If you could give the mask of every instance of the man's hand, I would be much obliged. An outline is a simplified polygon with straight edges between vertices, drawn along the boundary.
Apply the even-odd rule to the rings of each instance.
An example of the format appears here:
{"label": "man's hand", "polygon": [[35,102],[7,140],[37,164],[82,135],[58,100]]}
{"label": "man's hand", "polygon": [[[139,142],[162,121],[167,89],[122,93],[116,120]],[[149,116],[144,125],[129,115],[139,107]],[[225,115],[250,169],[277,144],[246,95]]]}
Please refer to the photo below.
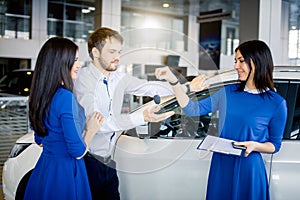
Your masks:
{"label": "man's hand", "polygon": [[165,113],[159,114],[155,114],[156,111],[157,113],[160,109],[160,106],[153,106],[155,107],[150,107],[144,110],[143,114],[144,118],[144,121],[149,122],[159,122],[164,120],[175,114],[175,112],[174,111],[170,111]]}

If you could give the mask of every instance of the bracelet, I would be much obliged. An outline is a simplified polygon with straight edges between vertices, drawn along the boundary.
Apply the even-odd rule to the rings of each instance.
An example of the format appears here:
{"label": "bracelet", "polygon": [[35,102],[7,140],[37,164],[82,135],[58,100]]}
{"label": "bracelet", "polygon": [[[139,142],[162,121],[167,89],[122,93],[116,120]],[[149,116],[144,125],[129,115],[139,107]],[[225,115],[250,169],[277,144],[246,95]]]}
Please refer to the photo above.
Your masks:
{"label": "bracelet", "polygon": [[173,82],[169,82],[170,85],[174,86],[178,84],[179,82],[178,78],[177,81]]}
{"label": "bracelet", "polygon": [[186,94],[189,94],[191,92],[190,87],[190,85],[189,84],[185,84],[185,85],[187,89]]}

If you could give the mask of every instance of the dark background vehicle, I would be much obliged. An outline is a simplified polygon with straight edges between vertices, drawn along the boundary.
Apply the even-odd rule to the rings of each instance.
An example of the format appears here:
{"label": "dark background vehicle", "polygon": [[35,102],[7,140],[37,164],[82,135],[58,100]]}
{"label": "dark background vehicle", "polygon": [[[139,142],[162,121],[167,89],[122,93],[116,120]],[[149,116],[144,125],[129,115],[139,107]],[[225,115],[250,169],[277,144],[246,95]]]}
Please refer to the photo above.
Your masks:
{"label": "dark background vehicle", "polygon": [[[15,142],[18,138],[25,134],[29,131],[28,114],[28,97],[30,89],[32,77],[33,77],[33,70],[29,69],[16,69],[7,73],[0,78],[0,138],[1,142],[0,155],[0,171],[4,170],[3,169],[3,165],[9,154],[11,147]],[[0,184],[2,184],[1,180]]]}
{"label": "dark background vehicle", "polygon": [[33,73],[34,71],[30,69],[16,69],[0,78],[0,93],[14,94],[15,95],[28,96],[29,94],[31,84],[32,76],[33,78]]}

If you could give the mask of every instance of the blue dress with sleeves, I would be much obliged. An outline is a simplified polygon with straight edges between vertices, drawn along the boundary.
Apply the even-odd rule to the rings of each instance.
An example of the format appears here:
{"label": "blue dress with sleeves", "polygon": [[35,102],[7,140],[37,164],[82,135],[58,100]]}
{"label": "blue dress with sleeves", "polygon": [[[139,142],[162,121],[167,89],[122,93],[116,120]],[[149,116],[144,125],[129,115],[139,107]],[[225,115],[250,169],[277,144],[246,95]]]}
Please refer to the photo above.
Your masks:
{"label": "blue dress with sleeves", "polygon": [[[237,91],[238,85],[233,84],[225,87],[214,94],[210,97],[199,101],[194,102],[190,100],[187,106],[183,109],[186,114],[192,116],[198,116],[219,110],[219,133],[220,137],[230,139],[237,141],[256,141],[261,143],[270,142],[275,146],[275,153],[279,151],[281,144],[287,116],[287,112],[286,101],[278,94],[270,90],[260,94],[254,94],[243,91],[244,92]],[[213,153],[210,169],[206,197],[209,200],[224,199],[238,200],[243,199],[255,200],[260,199],[269,199],[268,179],[262,157],[259,152],[251,152],[248,157],[229,155],[218,153]]]}
{"label": "blue dress with sleeves", "polygon": [[44,200],[48,199],[51,200],[68,199],[87,200],[92,199],[88,179],[84,161],[83,159],[76,159],[84,154],[86,147],[82,137],[82,133],[85,123],[85,119],[83,111],[79,106],[72,92],[60,87],[52,98],[48,116],[45,117],[45,124],[48,131],[48,135],[44,137],[40,137],[35,134],[35,142],[43,144],[43,151],[30,177],[25,193],[25,199],[36,200],[34,199]]}

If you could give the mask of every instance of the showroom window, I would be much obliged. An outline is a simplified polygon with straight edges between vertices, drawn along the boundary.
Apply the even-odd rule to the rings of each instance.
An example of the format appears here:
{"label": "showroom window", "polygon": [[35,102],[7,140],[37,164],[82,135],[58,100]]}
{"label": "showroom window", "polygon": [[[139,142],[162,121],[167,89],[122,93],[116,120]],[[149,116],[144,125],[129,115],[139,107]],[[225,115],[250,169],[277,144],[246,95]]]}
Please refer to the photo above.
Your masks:
{"label": "showroom window", "polygon": [[[299,11],[300,7],[300,1],[296,0],[283,0],[282,3],[282,15],[283,15],[281,23],[283,24],[283,26],[287,23],[288,23],[287,27],[288,31],[288,52],[289,64],[295,66],[296,66],[300,65],[300,15]],[[288,20],[283,20],[286,18],[284,18],[287,12],[287,16]]]}
{"label": "showroom window", "polygon": [[32,4],[32,0],[3,0],[1,1],[0,2],[0,37],[3,38],[12,38],[25,39],[27,40],[31,38],[31,34]]}
{"label": "showroom window", "polygon": [[298,65],[300,57],[300,44],[299,39],[300,41],[300,35],[299,28],[300,22],[299,7],[300,5],[296,2],[289,0],[288,1],[288,9],[289,17],[288,26],[288,35],[289,41],[288,39],[289,48],[288,55],[290,62],[290,64],[294,65]]}
{"label": "showroom window", "polygon": [[48,1],[48,10],[47,27],[47,31],[48,37],[59,36],[66,37],[76,42],[82,42],[87,41],[87,38],[94,29],[94,14],[95,10],[94,3],[96,2],[90,1],[79,1],[76,3],[70,0],[65,0],[63,1]]}
{"label": "showroom window", "polygon": [[[121,21],[121,31],[128,46],[128,47],[132,48],[147,47],[168,49],[181,52],[186,51],[185,38],[187,34],[187,30],[184,29],[186,23],[184,16],[176,16],[165,14],[147,12],[143,10],[142,11],[138,9],[134,10],[129,10],[122,6]],[[148,40],[144,40],[145,37]]]}
{"label": "showroom window", "polygon": [[[204,13],[211,12],[212,16],[215,15],[214,17],[205,16],[209,18],[203,21],[210,23],[214,22],[219,20],[221,25],[220,30],[214,30],[221,32],[221,38],[219,38],[221,43],[220,50],[222,55],[230,56],[234,56],[234,49],[238,46],[239,42],[239,28],[240,6],[240,0],[236,0],[220,1],[210,1],[206,0],[200,2],[200,13]],[[221,10],[220,14],[219,16],[217,10]],[[200,30],[201,28],[201,22],[200,24]],[[216,13],[212,12],[216,11]]]}

